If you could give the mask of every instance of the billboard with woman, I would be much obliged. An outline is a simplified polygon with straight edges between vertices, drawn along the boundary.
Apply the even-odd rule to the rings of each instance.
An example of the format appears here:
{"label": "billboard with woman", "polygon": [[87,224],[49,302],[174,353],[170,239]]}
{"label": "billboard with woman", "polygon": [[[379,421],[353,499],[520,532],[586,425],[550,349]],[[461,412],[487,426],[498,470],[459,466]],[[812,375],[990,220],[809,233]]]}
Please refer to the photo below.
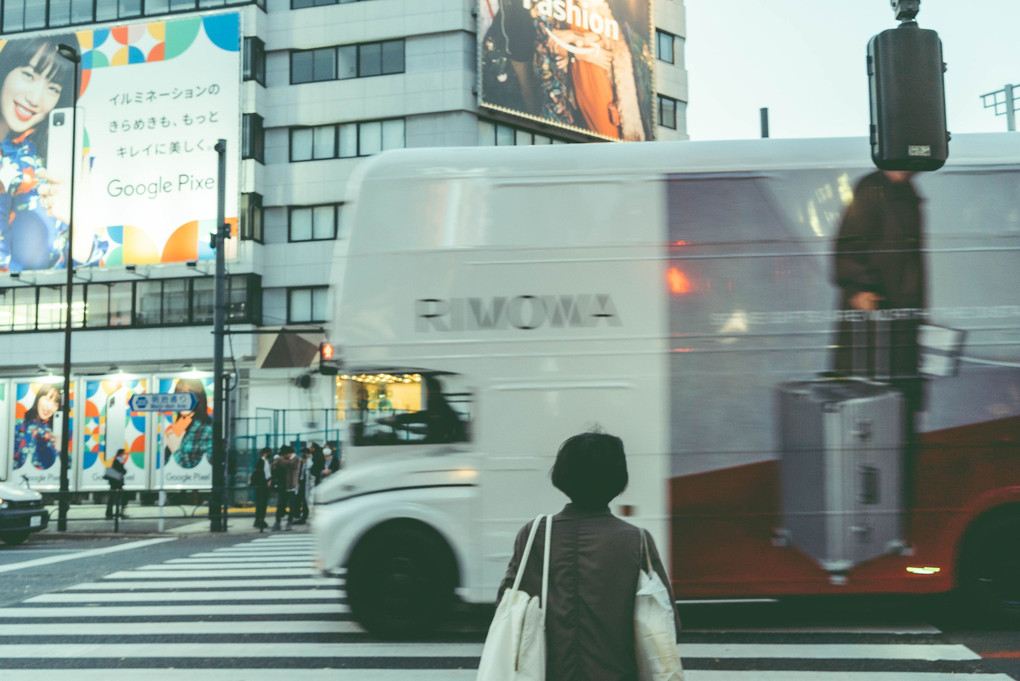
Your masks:
{"label": "billboard with woman", "polygon": [[[15,410],[13,428],[13,445],[12,480],[19,482],[26,479],[31,487],[38,489],[60,489],[60,456],[63,427],[72,428],[75,410],[70,410],[71,424],[64,424],[62,418],[63,395],[59,378],[48,381],[14,382]],[[69,447],[73,440],[72,431],[69,435]]]}
{"label": "billboard with woman", "polygon": [[[74,225],[70,256],[74,266],[119,266],[213,259],[208,236],[215,226],[217,211],[217,139],[227,140],[227,186],[237,187],[240,107],[240,25],[237,13],[223,13],[0,41],[0,272],[62,268],[67,265],[72,173],[74,180]],[[226,220],[236,223],[238,192],[226,192]],[[63,45],[81,55],[76,98],[74,63],[60,52]],[[237,247],[230,241],[228,257]]]}
{"label": "billboard with woman", "polygon": [[650,0],[480,0],[479,17],[481,100],[483,105],[611,140],[644,141],[654,138],[653,93],[653,50]]}
{"label": "billboard with woman", "polygon": [[212,447],[213,443],[212,406],[213,381],[211,376],[189,376],[184,377],[160,378],[156,380],[159,393],[188,392],[195,396],[195,408],[189,411],[175,412],[162,412],[158,414],[157,447],[157,466],[161,469],[157,481],[162,480],[162,488],[195,489],[212,487]]}

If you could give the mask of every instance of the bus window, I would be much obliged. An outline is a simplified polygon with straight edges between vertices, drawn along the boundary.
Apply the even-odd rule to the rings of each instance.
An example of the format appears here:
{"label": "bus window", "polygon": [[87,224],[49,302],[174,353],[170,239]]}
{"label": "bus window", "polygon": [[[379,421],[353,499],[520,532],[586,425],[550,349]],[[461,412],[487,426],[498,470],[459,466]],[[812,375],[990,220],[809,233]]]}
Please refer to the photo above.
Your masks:
{"label": "bus window", "polygon": [[340,376],[338,383],[338,403],[341,416],[349,423],[351,443],[355,446],[367,446],[469,442],[472,393],[464,386],[463,377],[444,373],[390,369],[382,371],[368,371]]}

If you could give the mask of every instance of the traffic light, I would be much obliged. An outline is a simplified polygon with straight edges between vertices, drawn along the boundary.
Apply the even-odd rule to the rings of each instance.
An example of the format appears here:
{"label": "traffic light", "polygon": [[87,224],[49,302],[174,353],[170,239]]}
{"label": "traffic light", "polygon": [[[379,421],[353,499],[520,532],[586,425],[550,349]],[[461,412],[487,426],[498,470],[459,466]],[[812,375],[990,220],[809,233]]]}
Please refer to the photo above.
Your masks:
{"label": "traffic light", "polygon": [[905,0],[892,0],[901,26],[880,33],[869,40],[867,54],[870,100],[872,159],[877,167],[886,170],[935,170],[943,166],[948,156],[949,134],[946,129],[946,118],[942,43],[936,31],[919,28],[913,18],[919,5]]}
{"label": "traffic light", "polygon": [[336,354],[334,346],[328,342],[323,342],[319,344],[319,373],[327,375],[335,375],[339,373],[340,365],[340,361]]}

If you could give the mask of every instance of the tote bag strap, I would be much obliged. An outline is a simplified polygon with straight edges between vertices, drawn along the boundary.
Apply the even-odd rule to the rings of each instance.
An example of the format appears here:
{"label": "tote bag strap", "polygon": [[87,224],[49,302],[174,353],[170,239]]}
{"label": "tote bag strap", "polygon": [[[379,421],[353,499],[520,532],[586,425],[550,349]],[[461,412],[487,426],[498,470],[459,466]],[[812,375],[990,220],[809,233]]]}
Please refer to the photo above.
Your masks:
{"label": "tote bag strap", "polygon": [[651,562],[647,544],[647,533],[645,530],[641,530],[641,550],[647,572],[652,575],[653,569]]}
{"label": "tote bag strap", "polygon": [[512,593],[518,591],[522,578],[525,569],[527,564],[537,531],[538,526],[543,516],[539,515],[533,522],[529,535],[515,578],[514,583],[511,589],[511,599],[513,598]]}
{"label": "tote bag strap", "polygon": [[542,598],[541,602],[544,615],[548,610],[547,604],[549,573],[551,537],[552,527],[552,514],[545,515],[546,521],[546,527],[544,549],[543,576],[542,589]]}

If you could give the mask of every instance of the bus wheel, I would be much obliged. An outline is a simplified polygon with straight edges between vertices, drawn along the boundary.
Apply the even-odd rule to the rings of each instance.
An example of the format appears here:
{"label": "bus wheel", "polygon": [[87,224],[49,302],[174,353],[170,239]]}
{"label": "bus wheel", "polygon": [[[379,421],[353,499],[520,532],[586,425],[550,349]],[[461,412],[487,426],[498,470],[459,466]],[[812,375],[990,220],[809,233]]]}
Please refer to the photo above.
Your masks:
{"label": "bus wheel", "polygon": [[1020,534],[1020,513],[996,517],[980,525],[965,546],[960,577],[960,591],[965,603],[972,609],[976,608],[986,615],[1011,622],[1020,622],[1020,542],[1016,541]]}
{"label": "bus wheel", "polygon": [[30,532],[26,531],[20,532],[8,532],[0,534],[0,538],[6,545],[16,546],[24,543],[30,537]]}
{"label": "bus wheel", "polygon": [[348,600],[354,619],[372,633],[383,637],[400,638],[437,628],[449,612],[453,602],[456,577],[453,556],[447,544],[430,529],[421,525],[394,524],[382,526],[370,533],[357,546],[348,564],[346,582]]}

